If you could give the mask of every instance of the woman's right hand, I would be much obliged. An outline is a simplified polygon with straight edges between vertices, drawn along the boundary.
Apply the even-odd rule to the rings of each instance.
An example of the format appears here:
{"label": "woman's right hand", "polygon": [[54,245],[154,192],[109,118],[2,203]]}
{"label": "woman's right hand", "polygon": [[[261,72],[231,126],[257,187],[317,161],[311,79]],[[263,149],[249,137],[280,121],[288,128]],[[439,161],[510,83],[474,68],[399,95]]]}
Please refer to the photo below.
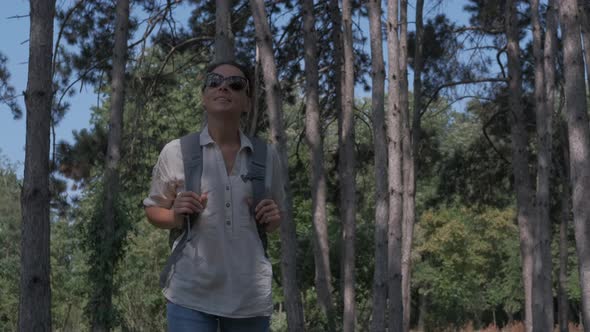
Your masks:
{"label": "woman's right hand", "polygon": [[208,197],[208,192],[199,195],[192,191],[184,192],[180,191],[177,195],[175,199],[173,204],[172,209],[174,213],[175,220],[175,224],[177,228],[182,228],[184,219],[186,215],[199,214],[206,208]]}

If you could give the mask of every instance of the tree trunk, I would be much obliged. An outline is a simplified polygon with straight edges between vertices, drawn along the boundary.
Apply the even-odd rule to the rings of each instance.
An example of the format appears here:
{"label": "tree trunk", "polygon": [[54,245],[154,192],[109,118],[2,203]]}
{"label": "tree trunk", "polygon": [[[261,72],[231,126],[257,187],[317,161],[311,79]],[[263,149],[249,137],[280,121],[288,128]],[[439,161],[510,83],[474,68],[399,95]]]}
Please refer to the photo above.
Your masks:
{"label": "tree trunk", "polygon": [[[547,103],[547,93],[551,92],[546,87],[544,70],[546,66],[550,67],[551,63],[545,63],[542,48],[542,30],[539,18],[539,0],[531,0],[531,16],[533,32],[533,49],[535,81],[534,86],[534,95],[536,114],[537,154],[536,222],[534,226],[535,242],[534,250],[533,305],[533,330],[538,331],[553,331],[553,306],[551,244],[551,226],[549,212],[550,203],[549,190],[552,140],[551,136],[552,126],[552,115],[549,111]],[[550,48],[544,51],[551,52]]]}
{"label": "tree trunk", "polygon": [[402,282],[403,322],[403,332],[409,332],[410,326],[411,292],[411,253],[415,215],[415,184],[414,151],[412,138],[411,119],[409,109],[409,97],[407,71],[408,65],[407,36],[407,12],[408,0],[400,0],[400,19],[400,103],[402,115],[402,147],[403,200],[402,244],[402,258],[401,262]]}
{"label": "tree trunk", "polygon": [[427,299],[425,294],[419,293],[418,297],[419,305],[419,313],[417,330],[420,331],[425,331],[425,319],[427,311]]}
{"label": "tree trunk", "polygon": [[[105,167],[103,211],[104,221],[104,230],[102,234],[101,243],[105,243],[104,248],[108,248],[114,251],[115,243],[117,237],[116,230],[116,201],[119,194],[119,166],[123,126],[123,117],[125,97],[125,70],[127,58],[127,45],[129,26],[129,0],[117,0],[116,10],[113,55],[111,104],[106,163]],[[96,294],[92,297],[97,300],[95,311],[91,313],[92,317],[92,331],[109,331],[113,325],[112,316],[113,312],[112,301],[114,269],[113,255],[108,253],[102,253],[102,262],[98,262],[103,268],[104,273],[101,277],[100,287],[93,290]]]}
{"label": "tree trunk", "polygon": [[389,162],[388,167],[389,216],[388,225],[388,295],[389,299],[388,318],[388,325],[389,331],[402,331],[403,325],[403,310],[401,276],[402,238],[402,197],[403,193],[402,174],[402,138],[401,134],[402,124],[402,117],[400,101],[400,62],[398,30],[398,1],[388,1],[387,30],[388,60],[388,109],[386,113],[387,137]]}
{"label": "tree trunk", "polygon": [[235,56],[234,51],[234,36],[231,27],[231,1],[223,0],[216,0],[216,17],[215,52],[215,62],[230,61],[234,60]]}
{"label": "tree trunk", "polygon": [[[559,328],[560,332],[568,332],[569,314],[568,315],[569,308],[568,304],[567,283],[568,243],[568,225],[570,217],[571,206],[571,196],[569,172],[568,167],[570,162],[567,139],[567,132],[566,123],[563,123],[560,129],[560,134],[563,148],[564,162],[564,167],[560,170],[561,186],[561,215],[559,239],[559,274],[558,297],[558,310]],[[556,13],[553,9],[553,15]]]}
{"label": "tree trunk", "polygon": [[372,293],[372,310],[370,330],[374,332],[385,331],[386,323],[385,323],[387,300],[387,238],[388,206],[387,182],[382,180],[387,178],[387,151],[384,109],[384,88],[385,72],[383,54],[381,17],[382,11],[380,0],[370,0],[366,4],[368,10],[370,30],[371,50],[372,101],[373,127],[373,135],[375,150],[374,158],[375,166],[375,231],[374,235],[375,247],[375,266]]}
{"label": "tree trunk", "polygon": [[343,66],[342,95],[343,105],[340,118],[339,140],[340,144],[339,159],[340,198],[341,219],[343,223],[342,238],[344,248],[343,257],[343,332],[354,332],[356,314],[355,295],[355,238],[356,226],[355,221],[356,205],[354,138],[354,59],[352,25],[352,5],[351,0],[343,0],[342,5],[343,49],[344,61]]}
{"label": "tree trunk", "polygon": [[30,0],[30,26],[28,75],[25,99],[27,115],[26,146],[23,187],[21,194],[22,219],[21,232],[21,266],[18,326],[18,330],[23,332],[34,331],[51,331],[50,247],[50,231],[49,208],[50,199],[49,182],[49,163],[51,110],[53,93],[52,86],[53,23],[55,12],[55,0]]}
{"label": "tree trunk", "polygon": [[[555,112],[557,89],[555,76],[557,61],[557,14],[555,8],[555,0],[549,0],[546,18],[546,31],[544,45],[544,65],[545,83],[546,105],[546,113],[550,121]],[[566,227],[564,235],[561,234],[561,224],[560,228],[560,287],[562,286],[561,281],[562,255],[565,255],[565,265],[567,262],[567,237],[563,244],[561,236],[567,236],[567,224],[569,217],[570,196],[569,185],[565,194],[563,199],[568,213],[565,220],[562,220]],[[563,294],[566,297],[559,300],[561,301],[565,300],[565,304],[560,301],[559,308],[560,321],[564,319],[566,328],[568,323],[567,312],[567,295]],[[545,259],[551,264],[552,260],[551,249],[551,238],[548,239],[549,243],[545,249]],[[549,214],[547,223],[550,231],[551,229],[550,212],[546,212]],[[545,286],[549,287],[547,291],[552,295],[551,282]],[[547,133],[550,138],[553,130],[550,125]],[[564,280],[567,280],[567,266],[563,266],[566,276]],[[551,316],[553,320],[553,306],[551,300]],[[564,130],[564,142],[566,142],[565,138],[565,127]],[[566,161],[565,165],[569,165],[569,161]],[[565,249],[561,247],[565,244]],[[553,145],[549,144],[550,148]],[[553,158],[548,158],[549,161]]]}
{"label": "tree trunk", "polygon": [[259,48],[256,44],[254,73],[253,76],[254,81],[252,93],[252,109],[248,114],[246,126],[246,132],[251,136],[255,136],[258,128],[258,117],[261,111],[261,99],[260,86],[259,82],[261,82],[260,61]]}
{"label": "tree trunk", "polygon": [[414,54],[414,96],[414,109],[413,111],[411,131],[407,134],[410,138],[410,144],[404,144],[404,169],[405,181],[404,186],[405,190],[404,203],[404,221],[405,229],[403,233],[402,254],[402,287],[404,314],[404,332],[408,332],[410,328],[411,314],[410,316],[411,304],[411,251],[413,240],[413,228],[415,220],[415,198],[416,176],[416,161],[420,136],[421,127],[420,123],[422,108],[422,84],[421,75],[423,68],[423,14],[424,0],[416,0],[416,40]]}
{"label": "tree trunk", "polygon": [[516,17],[516,6],[514,0],[508,0],[506,6],[505,24],[507,39],[509,89],[509,120],[511,128],[512,154],[512,165],[514,177],[514,186],[516,191],[517,209],[517,217],[519,228],[525,298],[525,328],[527,332],[532,332],[532,293],[533,271],[533,244],[534,236],[531,221],[534,211],[532,204],[533,196],[528,162],[529,158],[528,141],[525,116],[521,99],[522,94],[521,79],[521,66],[519,60],[520,54],[517,22]]}
{"label": "tree trunk", "polygon": [[297,279],[296,266],[296,256],[297,248],[296,229],[293,219],[293,209],[288,170],[288,161],[286,135],[283,125],[282,100],[282,93],[278,78],[272,43],[272,39],[263,0],[250,0],[250,5],[255,25],[257,43],[259,47],[263,76],[265,84],[265,94],[269,120],[271,141],[276,144],[282,168],[282,175],[285,180],[286,200],[286,212],[280,226],[281,247],[281,268],[288,327],[290,331],[301,331],[305,330],[301,297]]}
{"label": "tree trunk", "polygon": [[313,246],[315,266],[315,281],[320,307],[328,319],[328,331],[335,331],[335,325],[334,306],[332,300],[332,293],[328,235],[326,209],[326,181],[324,169],[323,150],[323,141],[321,131],[321,123],[318,84],[319,80],[317,51],[317,41],[313,8],[313,0],[304,0],[302,5],[304,24],[304,37],[306,84],[306,138],[310,151],[310,158],[312,167],[311,188],[313,219]]}
{"label": "tree trunk", "polygon": [[[581,7],[579,7],[580,19],[580,28],[581,28],[584,46],[585,64],[586,74],[590,75],[590,3],[582,1],[582,2],[577,4]],[[586,76],[588,85],[590,85],[590,76]]]}
{"label": "tree trunk", "polygon": [[590,331],[590,208],[588,204],[590,197],[590,131],[588,120],[586,94],[584,78],[584,68],[580,38],[580,27],[577,15],[577,0],[564,0],[560,1],[559,10],[563,42],[565,91],[570,159],[570,171],[573,199],[573,210],[575,230],[576,246],[578,256],[580,279],[582,294],[582,313],[585,331]]}

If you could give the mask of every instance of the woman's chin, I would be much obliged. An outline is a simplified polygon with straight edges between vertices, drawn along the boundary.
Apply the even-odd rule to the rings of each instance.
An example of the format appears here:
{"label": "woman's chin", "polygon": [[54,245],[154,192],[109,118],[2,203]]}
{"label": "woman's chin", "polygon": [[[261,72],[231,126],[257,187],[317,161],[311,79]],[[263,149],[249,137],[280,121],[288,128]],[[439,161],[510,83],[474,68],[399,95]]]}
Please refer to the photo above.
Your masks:
{"label": "woman's chin", "polygon": [[208,109],[206,113],[207,113],[208,117],[214,117],[222,119],[240,118],[241,112],[242,114],[241,110],[223,109]]}

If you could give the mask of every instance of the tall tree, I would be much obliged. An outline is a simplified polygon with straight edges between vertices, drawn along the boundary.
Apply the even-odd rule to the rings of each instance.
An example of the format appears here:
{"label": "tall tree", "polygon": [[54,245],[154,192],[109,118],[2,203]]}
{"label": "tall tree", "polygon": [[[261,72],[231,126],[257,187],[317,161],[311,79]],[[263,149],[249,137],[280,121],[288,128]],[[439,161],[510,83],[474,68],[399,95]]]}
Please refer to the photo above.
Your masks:
{"label": "tall tree", "polygon": [[403,193],[402,172],[402,115],[400,95],[400,52],[398,12],[399,8],[398,1],[388,1],[387,24],[388,68],[388,95],[386,117],[388,153],[389,162],[388,169],[389,212],[388,229],[388,295],[389,299],[388,318],[388,328],[392,331],[403,331],[403,314],[401,262],[402,252],[402,197]]}
{"label": "tall tree", "polygon": [[250,0],[250,5],[256,29],[256,39],[259,49],[265,89],[265,93],[270,129],[271,140],[277,145],[282,168],[282,175],[285,180],[286,200],[286,211],[280,227],[281,243],[281,267],[289,331],[301,331],[305,329],[302,304],[297,278],[296,267],[296,231],[293,219],[293,209],[288,170],[287,142],[283,123],[282,102],[282,93],[277,74],[277,70],[273,50],[272,39],[263,0]]}
{"label": "tall tree", "polygon": [[374,233],[375,249],[375,266],[373,278],[372,299],[372,317],[370,330],[374,332],[385,331],[386,324],[385,320],[387,304],[387,238],[388,204],[387,182],[382,180],[387,178],[387,150],[384,107],[384,89],[385,71],[383,54],[382,29],[381,17],[382,9],[380,0],[371,0],[366,3],[368,9],[370,30],[372,93],[371,105],[372,109],[373,131],[374,148],[375,196],[375,229]]}
{"label": "tall tree", "polygon": [[101,242],[106,250],[101,259],[97,264],[102,267],[101,286],[94,289],[93,299],[96,299],[95,310],[92,315],[92,331],[109,331],[113,323],[112,314],[113,310],[112,305],[113,282],[115,259],[113,255],[116,241],[120,235],[116,234],[118,216],[116,212],[118,203],[120,183],[119,168],[119,162],[121,158],[121,146],[123,127],[123,115],[125,100],[125,71],[127,59],[127,45],[129,26],[129,0],[118,0],[116,6],[114,41],[114,46],[112,58],[111,91],[111,102],[107,152],[104,179],[104,198],[103,205],[104,227],[101,233]]}
{"label": "tall tree", "polygon": [[[549,0],[546,15],[546,30],[544,44],[544,56],[543,65],[546,99],[545,101],[546,115],[550,124],[547,133],[549,142],[544,142],[550,146],[552,129],[551,120],[555,111],[557,91],[556,80],[557,51],[558,47],[557,42],[557,16],[554,0]],[[568,254],[567,249],[567,229],[570,207],[570,199],[571,195],[569,190],[567,174],[563,176],[562,184],[564,184],[562,197],[562,219],[560,225],[560,263],[559,286],[563,285],[566,281],[561,271],[562,267],[567,279],[567,258]],[[567,295],[562,292],[559,302],[559,314],[560,328],[567,327],[568,322]],[[549,241],[548,247],[544,247],[544,259],[548,261],[551,267],[551,237],[541,236],[544,241]],[[549,278],[549,284],[546,279],[545,288],[548,295],[552,295],[551,281]],[[548,215],[548,220],[545,226],[545,232],[551,232],[551,222]],[[548,306],[552,309],[552,301],[551,296],[547,296]],[[564,165],[569,165],[568,158],[564,158],[565,161]],[[566,142],[565,135],[565,130],[561,130],[564,136],[563,142]],[[553,270],[547,267],[546,271]],[[550,318],[553,319],[553,313]]]}
{"label": "tall tree", "polygon": [[319,82],[317,41],[313,0],[304,0],[302,4],[303,15],[304,41],[306,77],[305,117],[306,139],[309,147],[312,172],[310,185],[311,189],[313,217],[313,246],[315,266],[315,281],[320,307],[328,319],[328,327],[330,331],[335,331],[334,306],[332,300],[332,291],[330,266],[326,208],[326,201],[327,197],[323,155],[323,140],[321,130],[321,118],[319,100]]}
{"label": "tall tree", "polygon": [[[549,189],[552,141],[551,137],[552,123],[552,115],[549,111],[546,94],[554,92],[547,89],[545,77],[545,67],[552,67],[548,60],[545,64],[542,47],[543,43],[542,30],[539,16],[539,0],[532,0],[530,8],[531,12],[531,22],[533,30],[534,91],[534,102],[536,114],[537,156],[536,220],[534,224],[534,237],[535,244],[533,252],[534,257],[533,294],[533,331],[553,331],[553,304],[552,277],[551,247],[551,226],[549,212],[550,202]],[[544,49],[548,54],[552,50]]]}
{"label": "tall tree", "polygon": [[355,243],[356,221],[356,201],[354,139],[354,59],[352,25],[352,0],[343,0],[342,7],[343,54],[344,58],[342,79],[342,108],[339,118],[339,158],[340,204],[342,226],[343,260],[342,264],[343,270],[343,332],[354,332],[356,316],[355,291]]}
{"label": "tall tree", "polygon": [[520,55],[519,38],[516,15],[516,0],[508,0],[506,3],[504,21],[507,40],[508,70],[508,96],[510,133],[512,148],[512,165],[514,180],[514,187],[516,191],[517,211],[517,218],[519,227],[522,263],[522,268],[525,296],[525,327],[527,332],[532,332],[532,308],[533,244],[534,236],[531,222],[534,212],[532,203],[533,195],[528,164],[529,156],[525,114],[521,100],[522,96]]}
{"label": "tall tree", "polygon": [[582,47],[580,37],[580,24],[577,13],[578,5],[576,0],[562,0],[559,6],[559,15],[563,41],[565,90],[568,130],[570,165],[570,173],[575,234],[582,294],[582,314],[585,331],[590,331],[590,208],[587,203],[590,199],[590,130],[588,120],[586,94],[586,88],[584,80],[584,67],[582,55]]}
{"label": "tall tree", "polygon": [[32,331],[51,331],[50,251],[50,231],[49,208],[50,199],[49,182],[49,151],[51,112],[53,94],[52,74],[53,34],[55,10],[55,0],[30,0],[30,25],[28,75],[25,97],[27,116],[26,142],[24,176],[21,198],[22,214],[21,237],[21,267],[18,330],[23,332]]}
{"label": "tall tree", "polygon": [[215,41],[215,62],[229,61],[235,59],[234,48],[234,38],[231,26],[231,5],[232,1],[222,0],[216,0],[215,17],[216,24]]}
{"label": "tall tree", "polygon": [[[586,73],[590,73],[590,3],[587,1],[582,1],[577,4],[580,6],[579,11],[580,17],[579,21],[582,33],[584,48],[584,53]],[[587,76],[587,83],[590,84],[590,76]]]}
{"label": "tall tree", "polygon": [[402,244],[402,291],[403,313],[403,331],[408,332],[410,327],[410,313],[411,301],[410,297],[411,265],[411,252],[415,214],[415,205],[414,160],[411,121],[409,105],[409,94],[407,73],[408,65],[408,50],[407,43],[408,35],[407,30],[408,16],[407,12],[408,0],[400,0],[400,104],[402,116],[402,171],[403,181]]}
{"label": "tall tree", "polygon": [[[571,210],[571,195],[569,173],[568,167],[570,163],[567,139],[567,125],[563,119],[560,119],[559,137],[563,144],[563,158],[565,167],[560,168],[561,200],[561,212],[559,232],[559,266],[558,289],[557,298],[558,296],[558,320],[560,332],[569,332],[569,307],[567,289],[568,275],[568,233]],[[555,8],[551,10],[555,17]],[[553,18],[554,24],[556,24],[555,18]],[[550,0],[550,5],[553,0]],[[547,24],[549,25],[549,18]]]}
{"label": "tall tree", "polygon": [[404,314],[403,331],[408,332],[410,327],[411,293],[411,274],[412,268],[411,253],[413,241],[413,228],[415,220],[416,167],[416,160],[420,136],[420,120],[422,109],[422,78],[421,78],[423,67],[423,38],[424,34],[423,15],[424,0],[416,0],[415,20],[416,24],[415,36],[413,86],[413,114],[411,118],[405,120],[407,126],[410,126],[411,120],[411,129],[410,133],[405,133],[410,139],[409,143],[403,144],[404,154],[404,224],[403,240],[402,245],[402,287]]}

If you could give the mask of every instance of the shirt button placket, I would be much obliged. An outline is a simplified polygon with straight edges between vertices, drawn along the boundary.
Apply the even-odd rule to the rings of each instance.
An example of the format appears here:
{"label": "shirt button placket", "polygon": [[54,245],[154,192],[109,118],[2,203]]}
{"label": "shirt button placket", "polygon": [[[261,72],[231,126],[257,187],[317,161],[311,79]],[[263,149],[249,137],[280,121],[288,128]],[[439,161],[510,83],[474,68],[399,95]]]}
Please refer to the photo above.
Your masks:
{"label": "shirt button placket", "polygon": [[229,184],[226,184],[225,189],[225,209],[226,207],[225,216],[225,222],[226,226],[231,227],[231,215],[232,213],[230,200],[231,202],[231,188]]}

